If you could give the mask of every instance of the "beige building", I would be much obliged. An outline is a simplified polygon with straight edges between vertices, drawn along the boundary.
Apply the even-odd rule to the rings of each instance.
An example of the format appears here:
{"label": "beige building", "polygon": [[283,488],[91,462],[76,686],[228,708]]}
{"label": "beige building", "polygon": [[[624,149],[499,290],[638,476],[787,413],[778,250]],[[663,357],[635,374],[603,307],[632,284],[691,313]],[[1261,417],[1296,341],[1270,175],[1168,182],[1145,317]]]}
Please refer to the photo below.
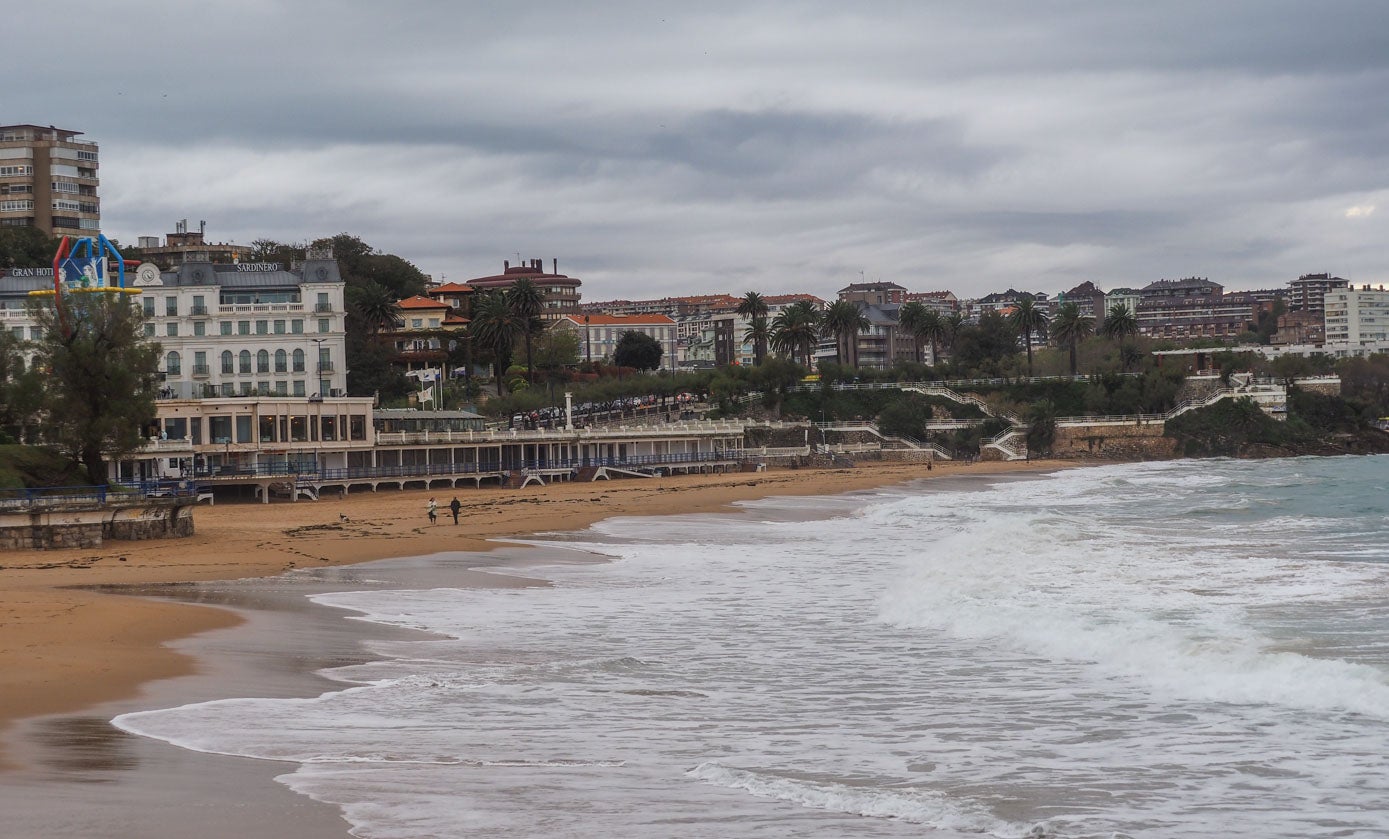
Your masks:
{"label": "beige building", "polygon": [[76,139],[82,132],[25,124],[0,126],[0,227],[35,227],[52,236],[93,236],[100,231],[100,207],[98,195],[98,148],[96,143]]}
{"label": "beige building", "polygon": [[650,335],[662,348],[661,368],[675,370],[678,362],[677,325],[670,317],[662,314],[619,316],[596,314],[570,315],[561,316],[551,328],[568,330],[578,336],[580,360],[601,360],[610,362],[612,354],[623,334],[633,331]]}

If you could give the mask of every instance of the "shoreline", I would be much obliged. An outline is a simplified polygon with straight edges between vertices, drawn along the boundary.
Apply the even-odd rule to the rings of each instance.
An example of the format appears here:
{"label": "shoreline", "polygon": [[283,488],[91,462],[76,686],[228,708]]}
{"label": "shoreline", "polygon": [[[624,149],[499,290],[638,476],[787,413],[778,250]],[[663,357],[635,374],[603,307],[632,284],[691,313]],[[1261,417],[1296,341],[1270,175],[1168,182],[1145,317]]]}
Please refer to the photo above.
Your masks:
{"label": "shoreline", "polygon": [[[546,532],[580,530],[602,519],[631,515],[665,515],[726,510],[736,502],[773,496],[830,495],[908,482],[922,478],[1056,470],[1081,465],[1069,461],[939,463],[930,471],[925,464],[882,463],[854,468],[695,475],[511,489],[457,489],[462,509],[457,527],[446,510],[454,490],[413,490],[353,495],[344,500],[242,504],[197,508],[194,537],[153,542],[109,542],[98,549],[12,552],[0,556],[0,622],[7,628],[0,636],[0,773],[21,768],[23,762],[11,759],[6,739],[20,720],[79,712],[100,704],[139,697],[152,682],[200,673],[203,665],[192,656],[169,646],[176,641],[243,622],[237,613],[215,605],[151,598],[147,587],[271,577],[296,568],[322,568],[453,551],[485,554],[505,546],[507,541]],[[437,498],[442,514],[431,527],[424,512],[429,497]]]}

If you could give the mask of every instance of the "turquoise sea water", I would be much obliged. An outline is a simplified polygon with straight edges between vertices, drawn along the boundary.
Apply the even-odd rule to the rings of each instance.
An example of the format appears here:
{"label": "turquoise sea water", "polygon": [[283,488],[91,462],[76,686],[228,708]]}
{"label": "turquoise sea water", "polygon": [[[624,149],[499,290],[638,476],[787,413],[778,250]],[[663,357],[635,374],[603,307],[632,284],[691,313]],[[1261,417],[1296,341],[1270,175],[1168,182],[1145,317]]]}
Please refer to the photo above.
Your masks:
{"label": "turquoise sea water", "polygon": [[555,582],[545,589],[392,588],[389,563],[372,566],[377,589],[315,596],[350,618],[429,630],[417,640],[374,644],[378,662],[331,671],[344,688],[309,700],[234,699],[122,716],[118,726],[194,749],[288,761],[282,781],[300,793],[339,805],[362,837],[474,836],[750,836],[1365,837],[1389,835],[1389,457],[1186,462],[1077,468],[1053,474],[952,480],[841,497],[770,499],[735,514],[616,519],[541,544],[605,555],[609,563],[551,565],[532,572]]}

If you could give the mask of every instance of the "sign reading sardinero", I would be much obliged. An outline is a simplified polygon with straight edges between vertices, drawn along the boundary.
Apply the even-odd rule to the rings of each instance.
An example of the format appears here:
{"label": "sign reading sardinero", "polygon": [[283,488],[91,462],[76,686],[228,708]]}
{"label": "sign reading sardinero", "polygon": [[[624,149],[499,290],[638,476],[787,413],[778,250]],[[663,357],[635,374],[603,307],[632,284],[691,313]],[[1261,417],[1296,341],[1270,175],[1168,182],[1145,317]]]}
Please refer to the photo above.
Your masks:
{"label": "sign reading sardinero", "polygon": [[8,269],[4,272],[6,276],[18,278],[48,277],[53,277],[53,271],[52,267],[18,267]]}
{"label": "sign reading sardinero", "polygon": [[266,272],[278,272],[282,270],[280,263],[237,263],[227,266],[218,266],[218,270],[225,270],[245,273]]}

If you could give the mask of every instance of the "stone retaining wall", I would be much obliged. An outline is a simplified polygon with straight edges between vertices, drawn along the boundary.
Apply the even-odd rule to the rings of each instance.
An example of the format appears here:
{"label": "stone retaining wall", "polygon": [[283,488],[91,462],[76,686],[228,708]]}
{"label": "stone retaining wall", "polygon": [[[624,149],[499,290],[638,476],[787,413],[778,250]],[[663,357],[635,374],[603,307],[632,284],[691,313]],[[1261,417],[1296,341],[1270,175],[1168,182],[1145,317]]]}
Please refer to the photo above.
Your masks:
{"label": "stone retaining wall", "polygon": [[1158,421],[1150,424],[1061,427],[1057,429],[1052,452],[1053,457],[1069,459],[1160,460],[1177,456],[1177,441],[1163,436],[1166,425]]}
{"label": "stone retaining wall", "polygon": [[185,537],[194,534],[193,505],[184,499],[148,499],[137,502],[79,505],[27,510],[0,510],[0,550],[39,550],[100,547],[105,540],[126,541]]}

